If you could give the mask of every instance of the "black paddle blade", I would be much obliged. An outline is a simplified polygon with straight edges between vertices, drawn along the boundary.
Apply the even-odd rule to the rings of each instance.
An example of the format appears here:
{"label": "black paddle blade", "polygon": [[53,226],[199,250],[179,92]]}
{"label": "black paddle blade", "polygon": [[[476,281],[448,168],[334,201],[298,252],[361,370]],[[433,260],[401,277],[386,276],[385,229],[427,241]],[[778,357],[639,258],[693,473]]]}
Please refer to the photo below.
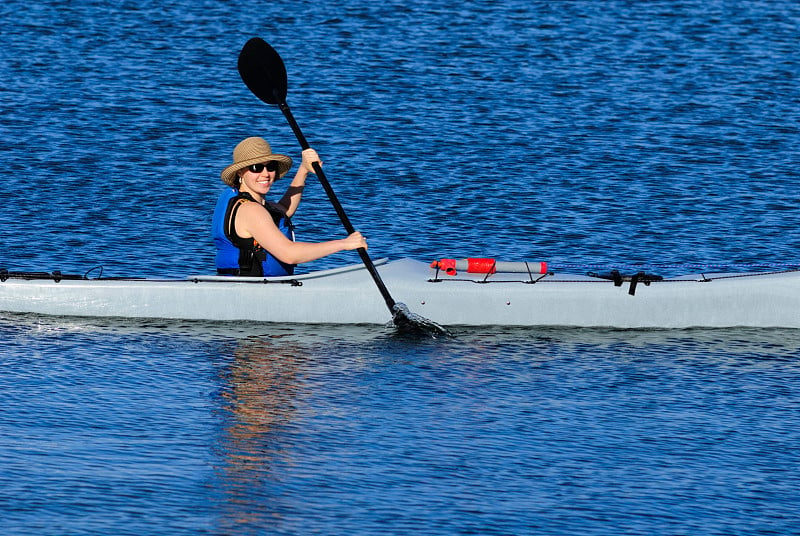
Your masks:
{"label": "black paddle blade", "polygon": [[261,38],[255,37],[247,41],[240,53],[238,59],[238,71],[243,81],[253,94],[267,104],[282,104],[286,102],[287,86],[287,72],[282,59],[275,49]]}

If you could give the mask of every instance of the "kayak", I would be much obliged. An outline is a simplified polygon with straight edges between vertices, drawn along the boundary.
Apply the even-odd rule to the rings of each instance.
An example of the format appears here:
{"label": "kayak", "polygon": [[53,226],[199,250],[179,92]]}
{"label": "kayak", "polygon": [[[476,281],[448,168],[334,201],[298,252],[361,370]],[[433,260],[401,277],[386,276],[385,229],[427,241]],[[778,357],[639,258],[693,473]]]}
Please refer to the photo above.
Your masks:
{"label": "kayak", "polygon": [[[374,265],[393,296],[417,314],[443,326],[559,326],[627,328],[766,327],[800,328],[800,271],[792,269],[772,272],[704,273],[665,277],[644,273],[563,273],[551,271],[544,263],[467,261],[442,260],[432,263],[407,258],[390,261],[382,258]],[[198,275],[172,279],[87,277],[48,273],[28,273],[0,271],[0,311],[65,316],[182,319],[319,324],[388,324],[393,319],[364,265],[353,265],[284,277],[242,277]]]}

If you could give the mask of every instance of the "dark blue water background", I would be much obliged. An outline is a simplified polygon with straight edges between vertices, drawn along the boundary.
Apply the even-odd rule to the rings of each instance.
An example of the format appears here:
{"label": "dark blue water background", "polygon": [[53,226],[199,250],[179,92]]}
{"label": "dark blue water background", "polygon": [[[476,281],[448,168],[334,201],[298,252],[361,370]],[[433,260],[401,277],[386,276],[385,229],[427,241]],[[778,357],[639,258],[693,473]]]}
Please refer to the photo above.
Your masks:
{"label": "dark blue water background", "polygon": [[[800,9],[794,1],[617,1],[379,2],[47,1],[33,3],[11,0],[0,5],[0,156],[5,167],[0,214],[0,268],[84,272],[101,264],[106,275],[182,276],[214,269],[208,225],[222,170],[240,138],[262,134],[279,151],[299,157],[299,148],[279,111],[255,99],[237,77],[235,56],[248,37],[263,36],[279,50],[289,70],[289,102],[355,225],[369,237],[372,256],[432,258],[478,256],[579,265],[669,264],[779,264],[799,262]],[[800,508],[800,334],[790,330],[625,331],[462,329],[455,340],[407,341],[377,327],[316,327],[205,323],[83,321],[2,314],[0,325],[0,534],[799,534]],[[320,240],[344,235],[320,187],[311,182],[296,221],[301,239]],[[309,269],[357,261],[343,253],[309,265]]]}

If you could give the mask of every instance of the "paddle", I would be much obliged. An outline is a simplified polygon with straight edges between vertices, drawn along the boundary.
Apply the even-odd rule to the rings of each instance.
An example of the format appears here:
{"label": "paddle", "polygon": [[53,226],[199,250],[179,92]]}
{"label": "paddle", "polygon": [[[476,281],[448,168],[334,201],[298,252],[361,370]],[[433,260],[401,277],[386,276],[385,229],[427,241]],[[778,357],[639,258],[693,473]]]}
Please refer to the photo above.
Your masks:
{"label": "paddle", "polygon": [[[247,41],[240,52],[238,60],[238,71],[245,84],[255,96],[267,104],[278,105],[286,118],[303,150],[310,147],[286,102],[287,86],[287,72],[283,61],[277,51],[262,39],[255,37]],[[434,322],[413,313],[402,303],[395,302],[380,276],[373,262],[364,248],[358,248],[358,252],[366,268],[372,277],[392,315],[394,325],[404,332],[425,334],[430,336],[449,335],[448,331]],[[347,233],[351,234],[355,231],[318,161],[313,163],[316,175],[338,215]]]}

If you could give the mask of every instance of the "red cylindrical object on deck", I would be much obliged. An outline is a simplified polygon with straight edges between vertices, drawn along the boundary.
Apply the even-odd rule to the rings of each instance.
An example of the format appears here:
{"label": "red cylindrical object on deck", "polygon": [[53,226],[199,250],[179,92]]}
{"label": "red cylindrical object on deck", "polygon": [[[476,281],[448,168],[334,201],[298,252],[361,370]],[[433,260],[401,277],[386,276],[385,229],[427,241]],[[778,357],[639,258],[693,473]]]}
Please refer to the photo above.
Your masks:
{"label": "red cylindrical object on deck", "polygon": [[499,261],[489,258],[468,258],[466,259],[444,259],[436,260],[431,263],[431,268],[444,270],[448,275],[455,276],[458,271],[465,271],[469,273],[482,273],[486,274],[503,273],[528,273],[547,274],[547,262],[530,262],[526,261],[516,262]]}

